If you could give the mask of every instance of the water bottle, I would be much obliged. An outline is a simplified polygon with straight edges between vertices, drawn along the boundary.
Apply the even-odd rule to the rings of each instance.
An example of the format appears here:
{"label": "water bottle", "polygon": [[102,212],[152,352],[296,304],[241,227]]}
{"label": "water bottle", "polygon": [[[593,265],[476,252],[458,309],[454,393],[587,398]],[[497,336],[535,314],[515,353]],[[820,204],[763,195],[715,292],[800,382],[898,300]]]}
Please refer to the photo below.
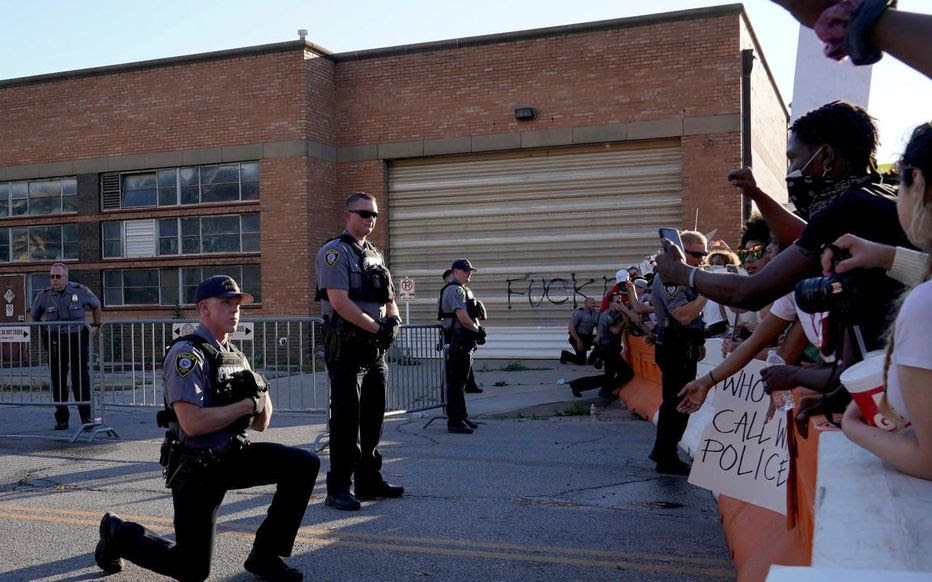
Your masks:
{"label": "water bottle", "polygon": [[[795,405],[793,393],[789,390],[774,392],[772,395],[776,404],[778,413],[793,409]],[[777,349],[770,349],[766,359],[767,367],[787,364],[779,354]]]}
{"label": "water bottle", "polygon": [[593,402],[590,406],[589,413],[591,420],[597,420],[597,414],[596,407],[594,403]]}

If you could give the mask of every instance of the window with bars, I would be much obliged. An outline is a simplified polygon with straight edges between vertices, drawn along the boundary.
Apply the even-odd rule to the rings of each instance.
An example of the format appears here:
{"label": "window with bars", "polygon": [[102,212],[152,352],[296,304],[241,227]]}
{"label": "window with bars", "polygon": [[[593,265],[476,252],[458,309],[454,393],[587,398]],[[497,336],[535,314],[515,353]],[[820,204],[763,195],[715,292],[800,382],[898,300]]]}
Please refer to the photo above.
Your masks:
{"label": "window with bars", "polygon": [[229,265],[225,266],[168,268],[110,270],[104,272],[104,294],[103,301],[105,306],[162,306],[193,305],[197,287],[201,281],[213,275],[224,274],[233,277],[244,291],[253,295],[256,303],[261,303],[261,273],[259,265]]}

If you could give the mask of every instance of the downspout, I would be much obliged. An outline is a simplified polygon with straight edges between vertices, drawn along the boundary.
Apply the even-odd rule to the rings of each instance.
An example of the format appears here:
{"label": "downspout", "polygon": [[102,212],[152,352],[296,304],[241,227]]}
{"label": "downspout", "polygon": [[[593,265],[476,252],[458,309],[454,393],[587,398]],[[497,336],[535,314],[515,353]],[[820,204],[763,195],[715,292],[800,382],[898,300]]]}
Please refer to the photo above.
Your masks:
{"label": "downspout", "polygon": [[[752,162],[751,117],[751,74],[755,57],[753,49],[743,49],[741,53],[742,59],[742,82],[741,86],[742,96],[741,126],[742,146],[742,167],[750,167]],[[751,214],[752,202],[748,196],[742,196],[742,224],[746,223]]]}

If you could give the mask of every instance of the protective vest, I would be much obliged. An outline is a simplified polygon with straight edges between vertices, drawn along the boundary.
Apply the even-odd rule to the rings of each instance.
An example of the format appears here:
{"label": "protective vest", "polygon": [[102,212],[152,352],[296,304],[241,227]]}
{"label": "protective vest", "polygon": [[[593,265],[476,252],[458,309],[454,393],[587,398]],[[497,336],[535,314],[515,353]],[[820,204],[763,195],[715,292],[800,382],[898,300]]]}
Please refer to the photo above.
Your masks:
{"label": "protective vest", "polygon": [[462,287],[466,295],[466,307],[467,315],[475,321],[479,319],[479,303],[474,297],[470,289],[455,280],[445,284],[441,289],[438,304],[438,320],[441,321],[447,319],[456,317],[455,312],[443,312],[443,297],[444,293],[448,287],[455,286]]}
{"label": "protective vest", "polygon": [[[228,344],[230,351],[219,350],[208,340],[197,334],[189,334],[173,340],[166,350],[166,355],[177,342],[189,342],[203,353],[209,363],[212,375],[209,379],[209,401],[211,407],[222,406],[241,400],[244,396],[244,373],[251,373],[251,368],[245,355],[232,344]],[[175,414],[167,402],[164,402],[165,410],[156,415],[160,427],[166,425],[178,435],[182,433]],[[248,426],[249,418],[234,420],[235,430],[244,432]]]}
{"label": "protective vest", "polygon": [[[325,244],[338,239],[351,247],[356,255],[358,265],[361,275],[361,287],[349,287],[348,296],[353,301],[371,302],[383,305],[393,300],[395,295],[391,274],[385,265],[381,254],[371,242],[367,241],[362,245],[346,233],[327,240]],[[326,288],[321,290],[318,285],[315,295],[315,301],[328,300]]]}

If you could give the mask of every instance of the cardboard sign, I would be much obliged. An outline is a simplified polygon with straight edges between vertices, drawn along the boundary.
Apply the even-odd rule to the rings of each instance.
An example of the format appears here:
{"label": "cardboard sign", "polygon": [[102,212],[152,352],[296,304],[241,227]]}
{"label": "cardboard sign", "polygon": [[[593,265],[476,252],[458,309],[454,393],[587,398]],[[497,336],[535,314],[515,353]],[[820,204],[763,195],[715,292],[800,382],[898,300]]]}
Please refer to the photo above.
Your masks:
{"label": "cardboard sign", "polygon": [[689,478],[690,483],[786,515],[786,485],[789,469],[789,462],[786,444],[786,414],[778,411],[769,423],[765,423],[769,400],[759,373],[767,365],[755,359],[745,369],[715,385],[715,410],[698,446]]}

